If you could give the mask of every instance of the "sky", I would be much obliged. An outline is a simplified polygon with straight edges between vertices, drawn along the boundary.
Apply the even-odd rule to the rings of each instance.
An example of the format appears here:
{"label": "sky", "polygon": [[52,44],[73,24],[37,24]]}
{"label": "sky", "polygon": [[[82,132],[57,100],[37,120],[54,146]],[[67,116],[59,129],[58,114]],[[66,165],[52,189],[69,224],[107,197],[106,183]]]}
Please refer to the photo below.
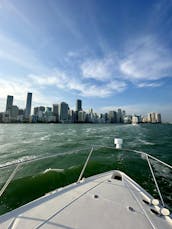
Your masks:
{"label": "sky", "polygon": [[128,114],[146,114],[150,112],[161,112],[163,121],[172,121],[172,23],[172,0],[146,0],[142,1],[136,0],[24,0],[0,0],[0,111],[5,111],[6,99],[7,95],[14,95],[14,103],[21,108],[25,108],[27,92],[33,92],[33,107],[41,105],[50,106],[54,103],[67,102],[71,108],[75,109],[75,102],[77,98],[83,100],[83,109],[87,111],[91,107],[97,112],[104,112],[120,108],[125,109]]}

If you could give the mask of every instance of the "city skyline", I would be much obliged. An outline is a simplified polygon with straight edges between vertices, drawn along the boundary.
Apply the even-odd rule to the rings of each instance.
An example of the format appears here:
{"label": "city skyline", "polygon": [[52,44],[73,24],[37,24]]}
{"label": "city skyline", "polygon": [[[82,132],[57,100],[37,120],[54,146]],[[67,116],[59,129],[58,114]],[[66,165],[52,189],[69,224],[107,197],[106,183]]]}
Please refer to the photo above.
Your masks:
{"label": "city skyline", "polygon": [[0,110],[4,112],[7,95],[14,95],[13,103],[25,108],[25,96],[28,91],[33,91],[33,107],[42,105],[47,106],[65,101],[75,110],[75,101],[79,98],[83,101],[86,111],[91,107],[99,113],[120,108],[130,113],[144,114],[153,111],[162,113],[163,121],[172,122],[172,37],[171,29],[172,25],[172,4],[170,0],[146,1],[127,0],[118,2],[101,0],[75,1],[57,1],[53,0],[42,2],[41,0],[35,1],[7,0],[0,3],[0,98]]}
{"label": "city skyline", "polygon": [[[15,96],[13,95],[8,95],[6,96],[6,100],[4,106],[7,109],[1,110],[0,109],[0,113],[6,112],[14,106],[16,106],[26,112],[26,117],[34,114],[34,108],[36,108],[37,107],[33,105],[34,103],[34,101],[32,101],[33,93],[31,92],[27,92],[27,96],[25,96],[25,99],[23,105],[25,102],[25,106],[22,106],[22,107],[14,102]],[[83,109],[82,103],[83,105],[83,100],[79,99],[78,98],[75,102],[75,106],[71,107],[68,103],[63,100],[64,101],[59,101],[59,103],[56,103],[50,104],[47,106],[46,107],[43,103],[38,105],[41,107],[49,108],[50,106],[53,110],[53,107],[57,106],[62,103],[63,103],[67,104],[70,109],[76,111],[76,112],[84,110],[88,111],[92,109],[98,114],[101,114],[102,112],[106,112],[105,113],[113,110],[114,111],[120,109],[125,111],[126,110],[122,109],[122,106],[116,107],[118,106],[107,107],[107,110],[104,110],[106,107],[101,111],[99,112],[94,109],[95,108],[90,106],[88,109]],[[147,113],[143,114],[138,112],[127,112],[130,113],[131,115],[135,115],[134,114],[145,116],[143,115],[147,114]],[[155,111],[149,111],[148,113],[154,112]],[[159,113],[157,110],[156,112]],[[10,102],[10,106],[9,104]]]}
{"label": "city skyline", "polygon": [[[13,103],[14,95],[7,95],[6,104],[6,109],[4,112],[0,112],[0,123],[121,123],[126,124],[149,123],[162,123],[161,113],[149,112],[146,116],[139,114],[139,115],[135,113],[131,114],[127,114],[126,111],[119,108],[116,110],[113,108],[110,110],[103,113],[103,112],[99,114],[92,109],[94,108],[90,108],[88,112],[83,109],[81,98],[76,100],[76,106],[74,110],[71,109],[68,103],[64,102],[64,101],[59,103],[54,104],[50,107],[40,106],[32,108],[32,93],[28,91],[26,99],[26,107],[22,109]],[[33,109],[33,114],[32,112]]]}

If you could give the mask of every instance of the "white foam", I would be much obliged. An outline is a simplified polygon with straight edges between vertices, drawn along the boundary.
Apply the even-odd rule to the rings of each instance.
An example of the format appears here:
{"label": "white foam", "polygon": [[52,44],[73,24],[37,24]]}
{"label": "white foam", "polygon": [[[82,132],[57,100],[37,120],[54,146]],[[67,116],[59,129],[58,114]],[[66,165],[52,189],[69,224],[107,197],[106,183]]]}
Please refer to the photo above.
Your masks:
{"label": "white foam", "polygon": [[63,169],[55,169],[50,168],[46,169],[44,172],[43,170],[43,174],[50,172],[53,172],[51,171],[56,172],[63,172],[65,170]]}
{"label": "white foam", "polygon": [[50,139],[50,135],[46,135],[40,138],[41,141],[49,140]]}
{"label": "white foam", "polygon": [[155,145],[155,143],[146,141],[147,140],[139,139],[138,140],[145,145]]}
{"label": "white foam", "polygon": [[27,144],[35,142],[32,140],[23,140],[22,143]]}
{"label": "white foam", "polygon": [[68,168],[69,169],[78,168],[79,166],[80,165],[75,165]]}
{"label": "white foam", "polygon": [[11,165],[26,161],[31,160],[36,158],[36,156],[32,155],[34,156],[24,156],[18,159],[8,162],[1,164],[0,163],[0,168],[2,168],[2,167]]}

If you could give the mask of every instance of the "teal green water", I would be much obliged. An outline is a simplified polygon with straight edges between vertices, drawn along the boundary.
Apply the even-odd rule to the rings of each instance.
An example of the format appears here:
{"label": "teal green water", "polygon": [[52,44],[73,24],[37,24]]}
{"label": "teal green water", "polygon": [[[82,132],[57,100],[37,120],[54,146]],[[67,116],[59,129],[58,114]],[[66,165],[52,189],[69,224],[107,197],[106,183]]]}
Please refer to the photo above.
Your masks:
{"label": "teal green water", "polygon": [[[28,163],[20,167],[14,179],[0,199],[0,214],[4,213],[30,201],[58,187],[64,186],[77,180],[83,164],[90,150],[92,145],[104,145],[114,147],[113,141],[116,136],[124,139],[124,148],[141,150],[153,155],[167,163],[172,164],[172,125],[163,124],[159,125],[141,125],[137,126],[127,125],[101,124],[9,124],[0,124],[0,166],[9,165],[5,168],[0,168],[0,186],[2,187],[5,181],[15,167],[13,164],[19,161],[34,159],[45,156],[54,155],[54,157],[33,162]],[[105,171],[116,169],[120,169],[128,174],[140,184],[148,191],[156,197],[157,195],[155,187],[145,159],[131,152],[119,151],[112,149],[108,149],[95,147],[93,154],[84,175],[85,177]],[[152,161],[154,170],[165,201],[168,206],[172,206],[172,199],[171,195],[172,185],[172,174],[170,170],[163,167],[159,164]]]}

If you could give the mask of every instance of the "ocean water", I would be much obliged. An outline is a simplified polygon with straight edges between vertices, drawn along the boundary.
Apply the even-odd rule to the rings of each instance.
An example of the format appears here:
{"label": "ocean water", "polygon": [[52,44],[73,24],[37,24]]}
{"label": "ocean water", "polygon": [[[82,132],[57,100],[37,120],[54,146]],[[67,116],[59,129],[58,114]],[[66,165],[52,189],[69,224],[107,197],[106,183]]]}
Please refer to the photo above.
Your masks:
{"label": "ocean water", "polygon": [[[0,198],[0,214],[7,212],[47,193],[48,192],[76,181],[80,173],[85,160],[92,147],[95,149],[84,174],[85,177],[93,175],[98,173],[115,169],[119,169],[125,172],[135,180],[143,187],[154,196],[157,197],[157,192],[145,158],[129,151],[120,150],[115,150],[113,141],[116,136],[122,138],[124,142],[123,147],[127,149],[134,149],[146,152],[169,164],[172,164],[172,125],[168,124],[155,124],[153,125],[147,124],[135,126],[129,125],[105,124],[0,124],[0,188],[2,188],[5,182],[16,167],[15,163],[19,162],[29,161],[21,165],[13,180]],[[168,207],[172,208],[172,198],[171,194],[172,186],[172,171],[156,162],[151,160],[156,177],[165,202]],[[99,145],[113,147],[108,149]],[[41,159],[43,157],[47,158]]]}

